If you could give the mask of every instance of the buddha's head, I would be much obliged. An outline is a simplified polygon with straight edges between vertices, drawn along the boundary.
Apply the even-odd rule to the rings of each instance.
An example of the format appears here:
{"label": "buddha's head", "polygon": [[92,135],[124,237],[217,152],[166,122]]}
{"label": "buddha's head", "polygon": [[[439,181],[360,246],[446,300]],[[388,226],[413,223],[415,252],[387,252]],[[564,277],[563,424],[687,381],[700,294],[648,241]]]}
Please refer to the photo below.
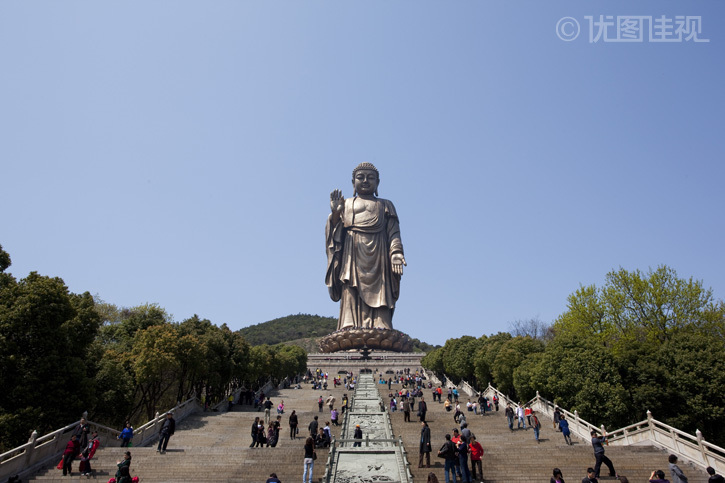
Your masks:
{"label": "buddha's head", "polygon": [[365,196],[366,195],[373,195],[377,196],[377,190],[379,183],[379,173],[376,167],[372,163],[362,162],[353,170],[352,177],[352,183],[354,187],[354,193]]}

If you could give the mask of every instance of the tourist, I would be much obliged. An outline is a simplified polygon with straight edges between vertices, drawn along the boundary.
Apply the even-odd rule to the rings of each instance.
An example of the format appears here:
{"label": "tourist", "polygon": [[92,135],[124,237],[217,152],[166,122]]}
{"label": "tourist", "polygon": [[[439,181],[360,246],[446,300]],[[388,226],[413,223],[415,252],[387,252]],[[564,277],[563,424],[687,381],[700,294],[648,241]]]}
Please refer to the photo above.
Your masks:
{"label": "tourist", "polygon": [[273,404],[269,396],[266,399],[263,404],[264,410],[264,423],[265,425],[270,423],[271,419],[271,409],[273,406]]}
{"label": "tourist", "polygon": [[259,420],[257,427],[257,442],[255,447],[264,447],[267,441],[266,433],[264,424],[262,420]]}
{"label": "tourist", "polygon": [[436,476],[433,472],[431,472],[428,474],[427,483],[439,483],[439,481]]}
{"label": "tourist", "polygon": [[[553,415],[553,430],[557,430],[558,425],[562,415],[559,408],[555,407]],[[561,430],[560,427],[559,430]]]}
{"label": "tourist", "polygon": [[553,475],[550,479],[550,483],[565,483],[561,470],[558,468],[554,468],[553,471]]}
{"label": "tourist", "polygon": [[295,410],[294,409],[289,417],[290,435],[290,439],[295,440],[298,433],[298,417]]}
{"label": "tourist", "polygon": [[460,464],[460,460],[458,458],[458,446],[461,441],[461,437],[458,429],[454,428],[452,433],[451,440],[454,445],[456,449],[456,461],[454,462],[455,466],[456,472],[459,478],[463,477],[462,476]]}
{"label": "tourist", "polygon": [[588,469],[587,467],[587,476],[582,479],[582,483],[598,483],[595,470],[593,468],[589,467]]}
{"label": "tourist", "polygon": [[85,448],[88,443],[88,436],[90,432],[90,427],[85,418],[81,418],[78,426],[76,426],[73,433],[76,437],[78,441],[81,448]]}
{"label": "tourist", "polygon": [[328,407],[329,411],[332,411],[336,399],[331,393],[326,400],[325,403]]}
{"label": "tourist", "polygon": [[80,452],[80,446],[77,435],[75,433],[71,435],[71,438],[67,444],[66,448],[63,453],[62,460],[62,464],[63,476],[67,475],[72,476],[72,463],[74,459]]}
{"label": "tourist", "polygon": [[424,420],[421,424],[421,432],[419,448],[419,462],[418,467],[421,468],[423,467],[423,460],[425,456],[426,462],[426,468],[430,468],[431,437],[430,433],[430,429]]}
{"label": "tourist", "polygon": [[423,396],[421,396],[418,405],[418,414],[421,422],[425,421],[426,419],[427,405],[425,401]]}
{"label": "tourist", "polygon": [[725,483],[725,478],[721,475],[717,474],[714,468],[709,466],[706,470],[709,476],[708,483]]}
{"label": "tourist", "polygon": [[363,437],[363,433],[361,429],[360,424],[357,424],[354,431],[353,437],[355,440],[353,447],[361,447],[361,442]]}
{"label": "tourist", "polygon": [[315,439],[315,448],[325,448],[329,446],[329,441],[325,432],[323,428],[320,428],[317,435]]}
{"label": "tourist", "polygon": [[159,441],[157,449],[157,452],[165,452],[170,438],[175,432],[175,421],[171,412],[170,412],[165,415],[167,416],[161,426],[159,434]]}
{"label": "tourist", "polygon": [[249,447],[251,448],[256,446],[258,433],[259,417],[255,417],[255,419],[253,423],[251,428],[251,432],[252,442]]}
{"label": "tourist", "polygon": [[455,406],[454,421],[455,423],[459,424],[459,418],[462,417],[462,412],[460,411],[460,407],[458,404]]}
{"label": "tourist", "polygon": [[276,474],[277,473],[271,473],[269,478],[266,481],[266,483],[281,483]]}
{"label": "tourist", "polygon": [[333,408],[331,412],[331,419],[332,423],[334,426],[338,426],[338,420],[339,414],[336,408]]}
{"label": "tourist", "polygon": [[513,428],[514,412],[510,405],[507,405],[505,412],[506,420],[507,418],[509,428],[511,432],[513,432]]}
{"label": "tourist", "polygon": [[529,427],[532,427],[531,421],[531,417],[532,411],[531,407],[527,404],[525,407],[524,411]]}
{"label": "tourist", "polygon": [[606,442],[606,436],[599,437],[596,431],[592,430],[590,434],[592,438],[591,440],[595,455],[596,462],[595,465],[595,477],[599,478],[600,474],[600,470],[602,462],[605,463],[609,470],[609,476],[616,477],[616,472],[610,459],[604,455],[604,450],[603,443]]}
{"label": "tourist", "polygon": [[131,483],[130,470],[130,465],[132,457],[129,451],[126,451],[124,455],[123,459],[117,462],[117,471],[115,475],[116,483]]}
{"label": "tourist", "polygon": [[530,418],[533,418],[533,424],[531,425],[533,428],[536,441],[538,445],[540,442],[539,436],[540,432],[541,425],[536,414],[534,410],[531,410]]}
{"label": "tourist", "polygon": [[649,483],[670,483],[669,480],[665,479],[665,475],[663,471],[661,470],[656,470],[652,472],[652,473],[649,480]]}
{"label": "tourist", "polygon": [[488,407],[488,398],[483,395],[483,393],[480,393],[478,399],[478,406],[480,410],[482,416],[485,415],[489,408]]}
{"label": "tourist", "polygon": [[669,463],[669,467],[671,475],[672,481],[671,483],[688,483],[688,478],[684,474],[677,464],[678,459],[676,455],[671,454],[668,459]]}
{"label": "tourist", "polygon": [[410,410],[411,412],[410,402],[408,398],[404,397],[402,405],[402,409],[404,414],[404,422],[410,422]]}
{"label": "tourist", "polygon": [[494,393],[493,398],[493,402],[495,406],[495,410],[498,411],[499,411],[499,400],[498,396]]}
{"label": "tourist", "polygon": [[480,443],[476,439],[475,435],[471,435],[470,437],[469,452],[470,450],[472,480],[478,479],[482,481],[484,480],[482,472],[482,458],[484,451]]}
{"label": "tourist", "polygon": [[468,464],[468,457],[469,449],[468,444],[466,439],[461,436],[456,446],[458,452],[459,468],[460,474],[463,483],[471,483],[471,473]]}
{"label": "tourist", "polygon": [[304,466],[303,475],[303,483],[312,483],[313,479],[314,460],[316,456],[314,448],[314,441],[312,437],[308,437],[305,443],[304,448],[304,458],[303,462]]}
{"label": "tourist", "polygon": [[275,430],[275,427],[273,423],[270,423],[268,427],[267,434],[267,442],[266,447],[275,447],[277,443],[277,434]]}
{"label": "tourist", "polygon": [[121,440],[121,447],[127,447],[131,445],[131,441],[133,437],[133,429],[130,423],[127,420],[125,427],[117,438]]}
{"label": "tourist", "polygon": [[347,394],[343,394],[342,403],[341,412],[343,415],[348,408],[348,396]]}
{"label": "tourist", "polygon": [[445,437],[446,441],[440,449],[437,455],[445,459],[445,465],[444,469],[445,473],[445,482],[450,483],[450,475],[452,472],[452,477],[453,483],[457,483],[456,474],[456,463],[458,459],[456,455],[456,448],[453,442],[450,434],[446,434]]}
{"label": "tourist", "polygon": [[283,414],[284,412],[284,402],[283,399],[277,407],[277,413],[279,414]]}
{"label": "tourist", "polygon": [[562,414],[559,421],[559,429],[562,433],[564,437],[565,441],[567,445],[572,445],[572,441],[571,441],[569,424],[566,419],[564,414]]}
{"label": "tourist", "polygon": [[97,449],[100,445],[100,441],[98,437],[98,432],[94,430],[87,446],[83,451],[81,461],[79,468],[80,473],[84,476],[89,476],[92,474],[92,470],[90,461],[94,456]]}
{"label": "tourist", "polygon": [[277,442],[279,442],[279,436],[281,428],[281,415],[278,415],[276,419],[272,424],[275,434],[275,441],[272,447],[276,447]]}
{"label": "tourist", "polygon": [[462,424],[461,422],[460,431],[461,437],[466,444],[469,444],[472,433],[468,427],[467,423],[464,418]]}
{"label": "tourist", "polygon": [[522,407],[520,403],[516,410],[517,418],[517,429],[520,429],[522,424],[523,424],[523,429],[526,430],[525,412],[523,407]]}
{"label": "tourist", "polygon": [[308,425],[309,434],[312,438],[316,437],[318,430],[319,423],[318,420],[318,416],[314,416],[314,418],[312,422]]}
{"label": "tourist", "polygon": [[317,402],[318,402],[318,404],[319,412],[323,412],[323,408],[324,402],[323,397],[320,395]]}
{"label": "tourist", "polygon": [[452,410],[451,405],[451,403],[449,399],[445,399],[447,400],[444,403],[444,407],[447,412],[449,412]]}

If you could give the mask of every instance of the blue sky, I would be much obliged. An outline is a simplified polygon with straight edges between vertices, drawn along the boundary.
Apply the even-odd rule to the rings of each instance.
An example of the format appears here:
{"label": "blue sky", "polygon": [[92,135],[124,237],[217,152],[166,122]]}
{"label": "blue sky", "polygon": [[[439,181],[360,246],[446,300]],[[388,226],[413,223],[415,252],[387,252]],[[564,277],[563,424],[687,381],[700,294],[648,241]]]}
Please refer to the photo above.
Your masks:
{"label": "blue sky", "polygon": [[[725,274],[722,255],[725,160],[724,0],[566,0],[170,1],[7,1],[0,3],[0,243],[14,260],[10,272],[20,279],[32,271],[63,278],[72,292],[90,292],[122,307],[157,302],[179,321],[196,314],[235,329],[294,313],[338,315],[325,287],[324,225],[333,188],[351,196],[351,169],[362,161],[373,162],[381,172],[380,196],[396,203],[407,262],[393,326],[429,343],[507,330],[509,322],[537,317],[548,323],[566,310],[566,298],[581,285],[602,284],[609,270],[645,270],[664,264],[711,287],[717,299],[725,298]],[[700,16],[702,42],[636,43],[590,42],[587,16]],[[557,37],[557,21],[568,16],[580,22],[581,35],[569,43]]]}

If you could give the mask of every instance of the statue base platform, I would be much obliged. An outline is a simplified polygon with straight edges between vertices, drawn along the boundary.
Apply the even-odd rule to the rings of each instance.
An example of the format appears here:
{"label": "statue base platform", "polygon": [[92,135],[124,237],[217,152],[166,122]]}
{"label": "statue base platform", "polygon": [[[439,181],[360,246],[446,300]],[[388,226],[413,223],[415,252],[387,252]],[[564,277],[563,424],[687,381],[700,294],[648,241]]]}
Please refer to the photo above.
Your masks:
{"label": "statue base platform", "polygon": [[422,373],[421,359],[426,355],[422,352],[412,353],[384,351],[372,351],[367,359],[363,359],[359,351],[351,350],[332,353],[314,353],[308,354],[307,367],[312,371],[319,369],[332,375],[343,375],[352,370],[355,374],[379,372],[390,375],[408,368],[413,374],[417,371]]}
{"label": "statue base platform", "polygon": [[326,353],[331,353],[340,351],[359,350],[366,348],[373,351],[378,350],[397,352],[412,352],[413,344],[409,336],[399,331],[395,330],[372,328],[348,328],[336,331],[327,336],[322,338],[319,344],[321,352]]}

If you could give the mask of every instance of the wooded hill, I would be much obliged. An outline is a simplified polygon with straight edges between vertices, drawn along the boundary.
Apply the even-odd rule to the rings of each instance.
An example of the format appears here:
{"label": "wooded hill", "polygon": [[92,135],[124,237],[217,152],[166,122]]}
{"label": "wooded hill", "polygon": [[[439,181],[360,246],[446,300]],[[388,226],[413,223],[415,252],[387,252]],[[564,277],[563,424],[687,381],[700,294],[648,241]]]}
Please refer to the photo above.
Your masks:
{"label": "wooded hill", "polygon": [[[300,346],[308,352],[317,352],[319,339],[335,331],[337,327],[337,318],[305,314],[298,314],[283,317],[244,328],[238,331],[250,345],[275,345],[281,343]],[[414,352],[429,352],[440,346],[434,346],[411,337],[414,347]]]}

